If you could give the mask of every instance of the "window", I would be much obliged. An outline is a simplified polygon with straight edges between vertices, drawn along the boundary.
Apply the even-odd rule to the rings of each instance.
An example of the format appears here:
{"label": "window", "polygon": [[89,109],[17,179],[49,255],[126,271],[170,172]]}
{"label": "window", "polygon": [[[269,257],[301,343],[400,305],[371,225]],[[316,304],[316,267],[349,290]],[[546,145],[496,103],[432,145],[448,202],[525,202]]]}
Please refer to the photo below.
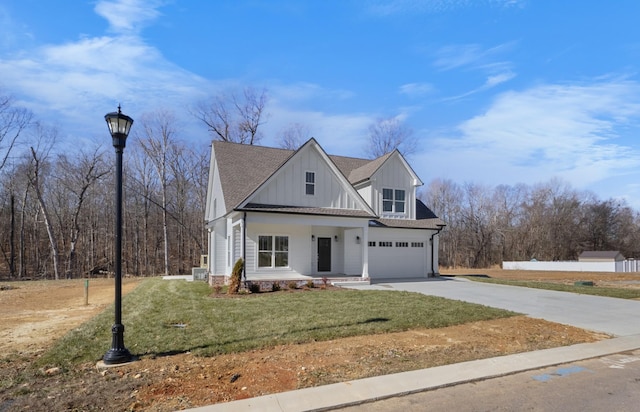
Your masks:
{"label": "window", "polygon": [[374,241],[369,241],[368,244],[369,247],[374,247],[376,246],[376,242]]}
{"label": "window", "polygon": [[258,267],[288,267],[288,236],[259,236],[258,243]]}
{"label": "window", "polygon": [[424,242],[411,242],[411,247],[420,247],[420,248],[424,247]]}
{"label": "window", "polygon": [[383,188],[383,212],[400,213],[405,213],[405,190],[397,189],[389,189]]}
{"label": "window", "polygon": [[311,172],[307,171],[305,174],[305,191],[306,195],[314,195],[315,193],[315,172]]}
{"label": "window", "polygon": [[379,244],[380,247],[392,247],[393,243],[389,241],[390,242],[384,241],[380,241]]}
{"label": "window", "polygon": [[383,189],[383,212],[392,212],[393,210],[393,189]]}
{"label": "window", "polygon": [[408,247],[408,242],[396,242],[395,246],[398,247]]}

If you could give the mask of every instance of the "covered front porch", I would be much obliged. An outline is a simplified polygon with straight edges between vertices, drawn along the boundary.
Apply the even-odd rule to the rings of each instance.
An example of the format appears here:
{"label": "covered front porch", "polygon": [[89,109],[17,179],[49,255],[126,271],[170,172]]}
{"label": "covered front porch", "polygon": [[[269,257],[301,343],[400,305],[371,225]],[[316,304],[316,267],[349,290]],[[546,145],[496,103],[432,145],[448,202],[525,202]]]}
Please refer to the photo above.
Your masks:
{"label": "covered front porch", "polygon": [[369,229],[368,219],[359,217],[292,215],[272,213],[244,212],[238,213],[226,220],[225,225],[220,222],[212,228],[210,244],[220,249],[209,252],[217,258],[210,260],[210,283],[225,283],[231,274],[232,266],[241,257],[244,261],[243,281],[257,283],[265,287],[269,284],[295,282],[301,286],[309,282],[319,285],[329,282],[369,282],[367,245]]}

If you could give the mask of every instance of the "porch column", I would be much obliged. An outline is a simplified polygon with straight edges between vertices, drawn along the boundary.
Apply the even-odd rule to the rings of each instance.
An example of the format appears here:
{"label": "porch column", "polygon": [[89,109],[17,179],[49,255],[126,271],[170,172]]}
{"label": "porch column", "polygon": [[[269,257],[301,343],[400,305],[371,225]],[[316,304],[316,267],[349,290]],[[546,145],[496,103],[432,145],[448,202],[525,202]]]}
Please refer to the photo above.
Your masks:
{"label": "porch column", "polygon": [[369,257],[368,252],[369,248],[368,243],[368,220],[366,224],[363,228],[363,237],[362,246],[363,250],[362,257],[363,260],[362,265],[362,278],[369,278],[368,265],[368,259]]}

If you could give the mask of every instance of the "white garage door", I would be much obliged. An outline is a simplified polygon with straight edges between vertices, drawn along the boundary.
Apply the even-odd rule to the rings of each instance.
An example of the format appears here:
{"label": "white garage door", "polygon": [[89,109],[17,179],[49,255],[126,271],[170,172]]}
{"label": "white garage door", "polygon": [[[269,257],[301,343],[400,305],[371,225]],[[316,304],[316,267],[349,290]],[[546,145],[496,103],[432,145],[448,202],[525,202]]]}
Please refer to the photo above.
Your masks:
{"label": "white garage door", "polygon": [[369,255],[369,271],[370,277],[375,279],[390,278],[402,278],[427,277],[426,257],[427,253],[426,242],[419,240],[393,239],[389,238],[385,239],[381,238],[375,240],[370,238]]}

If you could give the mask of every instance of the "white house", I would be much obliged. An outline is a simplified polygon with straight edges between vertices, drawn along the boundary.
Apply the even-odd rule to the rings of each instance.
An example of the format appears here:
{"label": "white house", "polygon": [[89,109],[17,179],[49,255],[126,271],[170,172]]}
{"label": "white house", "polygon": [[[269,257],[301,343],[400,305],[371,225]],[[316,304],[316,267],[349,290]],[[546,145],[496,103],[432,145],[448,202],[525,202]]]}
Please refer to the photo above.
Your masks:
{"label": "white house", "polygon": [[407,162],[397,150],[374,160],[327,155],[315,139],[311,139],[296,151],[215,141],[212,145],[205,220],[208,231],[209,281],[227,280],[236,261],[242,257],[245,262],[244,279],[251,281],[349,277],[364,281],[386,278],[422,278],[438,274],[438,234],[446,224],[416,198],[416,188],[423,184]]}

